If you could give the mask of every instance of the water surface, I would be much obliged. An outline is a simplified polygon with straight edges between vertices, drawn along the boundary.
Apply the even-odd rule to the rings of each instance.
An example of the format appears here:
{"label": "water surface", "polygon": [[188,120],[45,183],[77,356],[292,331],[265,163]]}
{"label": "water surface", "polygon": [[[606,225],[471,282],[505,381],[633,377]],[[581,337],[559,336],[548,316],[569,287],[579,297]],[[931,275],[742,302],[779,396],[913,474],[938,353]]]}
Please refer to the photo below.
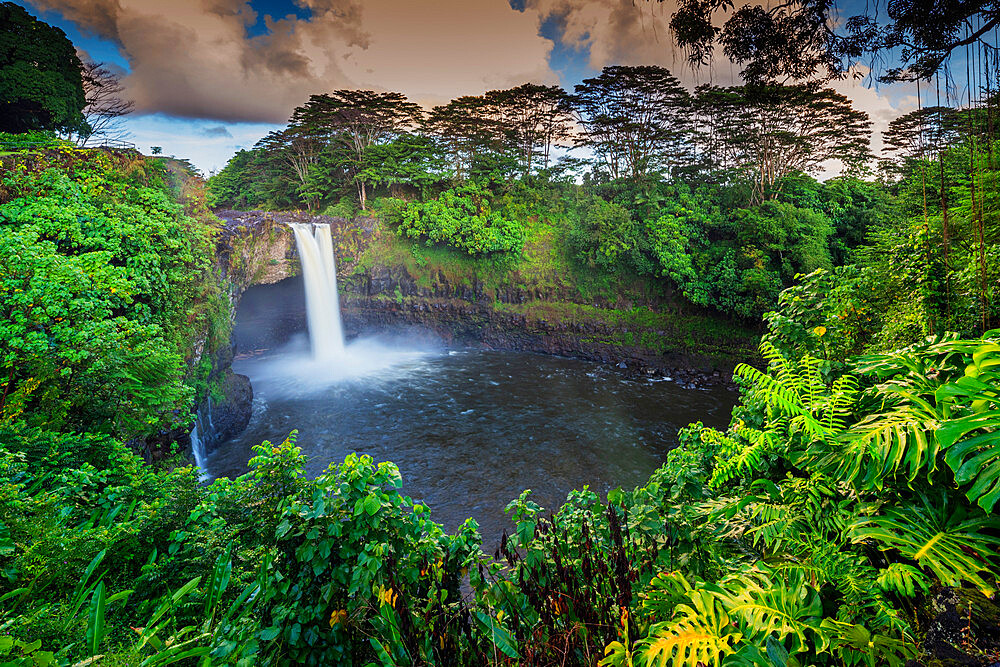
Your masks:
{"label": "water surface", "polygon": [[676,441],[677,428],[696,420],[719,426],[727,424],[735,397],[728,389],[688,390],[661,379],[627,380],[616,368],[579,360],[525,353],[478,350],[408,349],[401,345],[362,340],[347,347],[353,363],[315,365],[301,340],[298,346],[235,362],[234,371],[251,376],[255,392],[255,414],[247,430],[209,455],[206,468],[212,477],[242,475],[255,443],[282,440],[293,428],[299,431],[298,443],[308,458],[307,473],[314,477],[352,452],[370,454],[377,461],[391,460],[401,469],[404,493],[431,506],[432,517],[450,531],[470,515],[479,522],[486,546],[494,545],[506,523],[502,508],[525,488],[533,489],[533,499],[545,508],[558,508],[570,490],[587,486],[602,494],[616,487],[631,488],[644,482]]}

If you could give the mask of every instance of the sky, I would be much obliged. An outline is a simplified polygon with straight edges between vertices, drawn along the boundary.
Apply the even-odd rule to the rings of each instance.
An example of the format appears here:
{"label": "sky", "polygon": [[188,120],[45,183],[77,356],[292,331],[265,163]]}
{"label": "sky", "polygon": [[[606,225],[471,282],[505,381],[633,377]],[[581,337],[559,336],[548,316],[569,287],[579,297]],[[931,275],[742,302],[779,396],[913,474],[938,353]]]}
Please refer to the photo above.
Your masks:
{"label": "sky", "polygon": [[[657,64],[668,68],[689,87],[702,83],[732,84],[739,70],[724,61],[693,71],[671,42],[666,28],[674,3],[619,0],[16,0],[39,18],[64,30],[84,58],[116,67],[137,110],[125,121],[130,140],[144,153],[159,145],[165,154],[188,158],[206,174],[219,170],[238,149],[251,147],[261,136],[284,125],[293,109],[314,94],[347,87],[399,91],[427,107],[453,98],[531,82],[568,88],[610,64]],[[914,90],[908,85],[867,87],[864,77],[831,84],[873,117],[875,150],[880,148],[879,134],[892,118],[917,108]],[[835,175],[837,166],[831,164],[825,175]]]}

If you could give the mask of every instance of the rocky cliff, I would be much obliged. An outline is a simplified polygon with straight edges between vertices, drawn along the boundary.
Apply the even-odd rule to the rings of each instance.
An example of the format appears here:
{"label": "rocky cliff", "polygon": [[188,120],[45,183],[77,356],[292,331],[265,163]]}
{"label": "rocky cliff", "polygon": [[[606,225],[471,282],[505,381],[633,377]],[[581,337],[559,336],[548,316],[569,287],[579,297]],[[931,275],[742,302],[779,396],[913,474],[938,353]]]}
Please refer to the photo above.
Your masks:
{"label": "rocky cliff", "polygon": [[721,381],[730,377],[734,357],[745,356],[756,347],[759,333],[704,314],[685,313],[666,295],[637,286],[624,294],[583,294],[574,284],[572,276],[540,276],[517,266],[482,269],[463,257],[441,269],[420,254],[420,250],[380,230],[375,218],[346,219],[300,213],[277,213],[220,211],[216,214],[226,222],[217,251],[228,282],[234,310],[244,291],[295,277],[301,273],[289,222],[329,223],[334,231],[344,320],[349,335],[363,332],[392,331],[405,326],[422,328],[447,342],[573,356],[617,365],[631,373],[665,373],[685,382]]}

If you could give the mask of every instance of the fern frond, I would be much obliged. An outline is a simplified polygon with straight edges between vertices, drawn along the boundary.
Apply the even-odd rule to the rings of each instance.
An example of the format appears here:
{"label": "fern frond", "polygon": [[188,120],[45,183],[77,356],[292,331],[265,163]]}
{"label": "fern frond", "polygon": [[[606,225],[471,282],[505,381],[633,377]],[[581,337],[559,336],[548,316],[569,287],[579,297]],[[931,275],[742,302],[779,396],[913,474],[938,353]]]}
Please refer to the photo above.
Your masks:
{"label": "fern frond", "polygon": [[709,481],[710,488],[717,489],[738,477],[761,470],[764,456],[778,448],[777,434],[771,431],[763,432],[745,426],[742,422],[738,422],[733,430],[736,435],[746,441],[745,446],[736,438],[729,437],[713,430],[709,435],[703,437],[718,446],[719,450],[714,459],[713,471]]}
{"label": "fern frond", "polygon": [[818,420],[812,415],[810,410],[803,402],[796,390],[795,385],[789,386],[777,378],[773,377],[745,364],[741,364],[736,367],[734,374],[753,386],[756,395],[762,399],[769,409],[778,411],[782,416],[786,416],[796,425],[801,425],[802,429],[813,439],[825,441],[830,435]]}

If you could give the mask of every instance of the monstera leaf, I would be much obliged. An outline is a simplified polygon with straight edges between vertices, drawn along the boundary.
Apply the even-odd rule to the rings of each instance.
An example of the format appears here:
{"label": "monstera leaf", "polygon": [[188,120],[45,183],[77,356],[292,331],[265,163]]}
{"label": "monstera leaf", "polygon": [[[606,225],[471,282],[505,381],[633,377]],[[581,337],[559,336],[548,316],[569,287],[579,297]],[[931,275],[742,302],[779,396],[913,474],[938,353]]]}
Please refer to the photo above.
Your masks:
{"label": "monstera leaf", "polygon": [[921,502],[889,510],[882,516],[860,520],[851,527],[850,532],[855,543],[869,539],[877,542],[883,551],[896,549],[905,557],[913,560],[921,567],[930,570],[944,585],[959,585],[964,581],[974,584],[988,594],[994,590],[996,569],[994,548],[1000,541],[994,534],[1000,527],[1000,518],[983,515],[970,518],[963,507],[950,508],[944,495],[936,503],[923,496]]}
{"label": "monstera leaf", "polygon": [[912,641],[873,633],[863,626],[840,622],[833,619],[824,619],[824,626],[833,632],[831,648],[841,659],[842,664],[853,665],[863,664],[867,667],[876,667],[880,665],[888,665],[888,667],[902,667],[917,655],[917,650]]}
{"label": "monstera leaf", "polygon": [[782,642],[791,637],[792,652],[803,650],[820,637],[820,625],[823,614],[822,603],[816,590],[802,582],[800,577],[792,576],[786,581],[773,581],[762,575],[758,580],[744,579],[745,585],[736,593],[729,592],[728,587],[722,587],[715,593],[728,613],[740,622],[742,633],[751,641],[762,643],[770,636],[776,636]]}
{"label": "monstera leaf", "polygon": [[967,497],[988,512],[992,511],[1000,497],[1000,371],[1000,345],[991,343],[982,345],[972,356],[972,362],[966,368],[964,376],[940,388],[936,393],[939,405],[946,407],[951,414],[968,413],[944,422],[937,432],[938,439],[946,450],[945,461],[954,472],[957,484],[973,484],[966,492]]}
{"label": "monstera leaf", "polygon": [[882,479],[906,470],[906,479],[912,482],[921,471],[926,471],[929,481],[938,467],[939,452],[944,452],[944,461],[954,474],[955,481],[965,488],[967,497],[990,513],[1000,500],[1000,331],[989,331],[979,340],[943,340],[882,355],[861,358],[858,369],[886,380],[876,388],[885,407],[883,412],[869,415],[842,437],[848,441],[846,462],[871,460],[871,464],[844,471],[861,488],[881,487]]}
{"label": "monstera leaf", "polygon": [[692,591],[690,596],[691,604],[679,605],[676,609],[677,615],[673,621],[656,625],[647,638],[638,642],[637,647],[648,667],[696,667],[700,665],[718,667],[723,659],[734,652],[734,647],[742,638],[741,634],[734,631],[729,617],[713,594],[705,590]]}
{"label": "monstera leaf", "polygon": [[[954,472],[956,481],[959,485],[972,484],[966,492],[967,497],[990,513],[1000,499],[1000,410],[994,410],[951,421],[941,426],[937,436],[946,449],[945,461]],[[987,431],[967,439],[961,440],[964,436],[973,431]]]}

